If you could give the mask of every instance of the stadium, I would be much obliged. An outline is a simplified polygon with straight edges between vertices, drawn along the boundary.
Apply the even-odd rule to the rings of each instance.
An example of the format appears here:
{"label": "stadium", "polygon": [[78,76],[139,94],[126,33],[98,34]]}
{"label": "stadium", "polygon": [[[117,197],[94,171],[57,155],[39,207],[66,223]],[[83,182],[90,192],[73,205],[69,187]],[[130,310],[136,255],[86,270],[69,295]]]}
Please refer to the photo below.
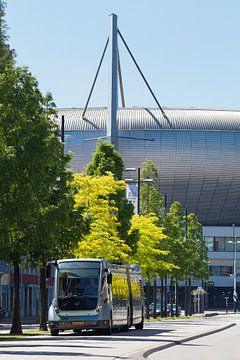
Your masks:
{"label": "stadium", "polygon": [[[164,113],[155,108],[121,108],[117,110],[114,137],[108,136],[108,108],[92,108],[87,110],[83,116],[84,109],[70,108],[72,109],[58,109],[58,126],[62,128],[62,121],[64,117],[64,134],[65,152],[72,151],[71,170],[75,172],[84,172],[85,167],[90,160],[96,147],[96,143],[99,138],[110,139],[122,156],[126,168],[141,168],[145,160],[152,159],[159,173],[159,188],[162,194],[166,194],[168,206],[176,200],[181,202],[183,208],[195,213],[203,225],[203,233],[209,252],[209,265],[213,276],[204,284],[207,288],[206,307],[213,308],[224,308],[227,295],[231,302],[233,290],[234,240],[237,246],[236,253],[238,258],[240,230],[240,111],[225,110],[189,109],[164,109]],[[237,292],[240,285],[237,278]],[[236,266],[236,276],[238,276],[238,266]]]}

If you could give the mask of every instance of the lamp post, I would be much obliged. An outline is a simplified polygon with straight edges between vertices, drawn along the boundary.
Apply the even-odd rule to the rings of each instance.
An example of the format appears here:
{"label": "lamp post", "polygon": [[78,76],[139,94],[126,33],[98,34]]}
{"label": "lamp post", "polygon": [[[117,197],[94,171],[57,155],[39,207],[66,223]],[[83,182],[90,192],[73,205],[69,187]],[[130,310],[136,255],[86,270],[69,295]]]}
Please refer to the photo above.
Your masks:
{"label": "lamp post", "polygon": [[[134,173],[137,169],[137,178],[135,179],[124,179],[126,183],[130,183],[137,184],[137,213],[139,216],[140,212],[140,190],[141,182],[146,183],[148,184],[148,188],[149,187],[149,183],[153,183],[153,179],[147,178],[142,181],[141,180],[140,173],[141,175],[141,168],[126,168],[125,171],[134,171]],[[149,207],[149,188],[148,189],[148,209]]]}
{"label": "lamp post", "polygon": [[234,313],[236,313],[237,307],[237,298],[238,296],[236,286],[236,280],[237,274],[236,270],[237,258],[237,243],[235,231],[235,224],[232,225],[233,235],[233,309]]}
{"label": "lamp post", "polygon": [[[137,179],[125,179],[125,182],[128,183],[133,183],[137,184],[137,213],[139,216],[141,211],[140,208],[140,190],[141,182],[146,183],[147,183],[148,187],[148,192],[147,197],[148,195],[147,202],[147,210],[149,213],[149,184],[152,183],[153,183],[153,179],[147,178],[142,181],[141,180],[140,176],[141,174],[141,169],[139,168],[126,168],[125,171],[136,171],[137,169]],[[150,297],[150,280],[148,280],[146,286],[147,284],[146,295],[146,318],[149,319],[150,317],[149,313]],[[156,315],[156,303],[155,301],[155,307],[154,312]]]}
{"label": "lamp post", "polygon": [[237,303],[237,299],[236,282],[236,262],[237,244],[235,232],[235,224],[233,224],[233,234],[234,254],[233,269],[234,277],[233,294],[233,307],[234,313],[236,313]]}
{"label": "lamp post", "polygon": [[[186,317],[189,313],[188,310],[189,310],[188,308],[187,293],[187,280],[185,279],[184,297],[184,301],[185,313]],[[187,209],[185,209],[185,240],[187,240],[187,218],[188,212],[187,214]]]}
{"label": "lamp post", "polygon": [[235,314],[237,310],[237,301],[238,297],[237,290],[237,243],[240,243],[238,240],[237,242],[235,231],[235,223],[234,225],[233,223],[232,228],[233,241],[228,241],[228,243],[232,243],[233,245],[233,310]]}
{"label": "lamp post", "polygon": [[[128,183],[133,183],[137,184],[137,214],[140,214],[140,168],[137,168],[137,176],[137,180],[131,179],[125,179],[125,182]],[[134,171],[135,173],[136,169],[136,168],[126,168],[125,171]]]}

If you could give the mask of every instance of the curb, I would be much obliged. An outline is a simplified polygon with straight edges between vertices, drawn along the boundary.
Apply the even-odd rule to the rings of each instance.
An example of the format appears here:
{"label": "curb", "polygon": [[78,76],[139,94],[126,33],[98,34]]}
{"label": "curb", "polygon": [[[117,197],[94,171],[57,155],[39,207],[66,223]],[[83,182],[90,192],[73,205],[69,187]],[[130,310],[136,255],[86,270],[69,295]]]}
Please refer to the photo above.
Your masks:
{"label": "curb", "polygon": [[214,313],[209,313],[204,315],[204,317],[210,317],[219,315],[220,314],[216,312]]}
{"label": "curb", "polygon": [[178,341],[175,341],[172,343],[160,346],[155,347],[151,349],[147,350],[142,353],[142,358],[145,359],[150,355],[155,352],[162,350],[178,345],[206,336],[217,333],[218,332],[223,331],[232,327],[236,325],[236,323],[231,323],[231,324],[224,326],[224,327],[209,331],[208,332],[192,336]]}

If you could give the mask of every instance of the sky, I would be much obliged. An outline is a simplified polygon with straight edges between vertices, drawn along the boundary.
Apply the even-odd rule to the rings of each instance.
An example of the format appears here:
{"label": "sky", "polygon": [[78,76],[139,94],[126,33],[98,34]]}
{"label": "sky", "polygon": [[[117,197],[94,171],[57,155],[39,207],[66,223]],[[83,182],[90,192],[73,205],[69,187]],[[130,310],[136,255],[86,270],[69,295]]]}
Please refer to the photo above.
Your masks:
{"label": "sky", "polygon": [[[84,107],[105,45],[109,32],[110,14],[115,13],[118,17],[118,27],[142,70],[159,102],[164,107],[180,107],[240,109],[240,0],[92,0],[5,0],[7,7],[6,19],[9,29],[9,45],[17,51],[17,65],[27,66],[38,80],[40,89],[43,93],[50,91],[58,107]],[[156,107],[155,103],[122,43],[119,38],[119,47],[126,107]],[[109,63],[109,55],[107,52],[89,105],[89,107],[104,107],[108,105]]]}

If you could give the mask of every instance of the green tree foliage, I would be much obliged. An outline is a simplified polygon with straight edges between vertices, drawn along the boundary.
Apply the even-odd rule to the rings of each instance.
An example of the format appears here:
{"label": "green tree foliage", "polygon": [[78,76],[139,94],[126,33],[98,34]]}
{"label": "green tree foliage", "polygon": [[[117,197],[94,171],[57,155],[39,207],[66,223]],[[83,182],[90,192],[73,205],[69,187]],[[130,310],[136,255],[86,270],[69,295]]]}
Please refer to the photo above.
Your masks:
{"label": "green tree foliage", "polygon": [[[100,176],[105,175],[109,172],[111,172],[116,180],[121,180],[123,176],[124,163],[120,154],[115,150],[113,145],[109,144],[108,142],[104,142],[100,140],[97,145],[95,153],[93,155],[93,160],[88,164],[87,169],[87,175],[96,176]],[[129,232],[131,225],[131,219],[133,215],[133,208],[132,204],[129,204],[126,198],[125,188],[119,190],[113,195],[111,195],[113,200],[115,201],[116,209],[117,222],[118,224],[117,229],[119,238],[120,238],[126,242],[126,244],[130,246],[133,253],[136,248],[136,244],[138,237],[137,232]]]}
{"label": "green tree foliage", "polygon": [[[46,278],[45,274],[46,262],[52,259],[67,257],[72,255],[78,241],[87,229],[85,222],[82,215],[82,207],[74,208],[75,204],[74,197],[76,192],[72,180],[72,175],[66,169],[66,164],[67,158],[60,151],[58,159],[55,159],[50,169],[56,172],[55,176],[51,170],[49,181],[49,193],[46,193],[45,203],[43,203],[41,209],[37,215],[35,226],[31,230],[30,238],[31,242],[29,252],[31,263],[40,268],[40,290],[41,296],[40,329],[47,329],[46,323],[47,315],[46,311],[47,307],[46,300]],[[58,174],[57,179],[56,174]]]}
{"label": "green tree foliage", "polygon": [[196,279],[205,279],[209,277],[208,268],[208,264],[207,249],[204,242],[202,234],[202,227],[196,215],[192,213],[187,215],[187,219],[181,204],[178,202],[174,202],[166,215],[165,224],[166,228],[165,232],[169,240],[166,247],[170,250],[170,256],[172,261],[179,267],[172,272],[172,277],[178,280],[182,280],[187,279],[191,276]]}
{"label": "green tree foliage", "polygon": [[198,219],[196,215],[190,212],[187,217],[187,227],[186,252],[187,250],[186,259],[186,268],[189,275],[196,279],[204,280],[208,279],[209,275],[208,264],[208,253],[207,248],[204,241],[202,233],[202,226]]}
{"label": "green tree foliage", "polygon": [[110,261],[127,263],[129,260],[129,254],[131,250],[127,244],[119,237],[118,228],[117,208],[115,199],[112,195],[116,194],[124,189],[125,185],[124,181],[116,181],[113,176],[110,172],[106,175],[100,176],[85,176],[81,174],[75,174],[75,184],[78,190],[76,197],[76,207],[80,206],[84,207],[84,216],[89,219],[90,225],[90,229],[89,234],[85,235],[78,245],[75,251],[75,256],[80,257],[84,257],[105,258]]}
{"label": "green tree foliage", "polygon": [[109,170],[113,174],[116,179],[121,180],[123,175],[124,165],[121,155],[115,150],[113,145],[105,141],[100,140],[97,144],[96,150],[94,154],[93,153],[93,158],[91,162],[87,166],[86,171],[87,175],[96,176],[100,176],[105,175]]}
{"label": "green tree foliage", "polygon": [[[141,170],[141,179],[140,202],[140,210],[141,214],[146,215],[151,213],[155,214],[158,218],[159,224],[163,224],[164,206],[164,200],[162,197],[158,187],[159,183],[159,175],[157,170],[152,160],[146,160],[142,169]],[[152,182],[144,182],[148,180],[152,180]]]}
{"label": "green tree foliage", "polygon": [[23,256],[29,257],[29,253],[34,259],[38,257],[41,262],[44,251],[49,255],[47,249],[58,230],[57,225],[62,230],[59,222],[64,222],[63,216],[73,207],[68,183],[69,175],[65,168],[70,157],[64,155],[63,146],[58,139],[58,130],[54,122],[49,120],[49,115],[54,113],[53,107],[49,106],[49,95],[45,98],[39,91],[37,81],[26,68],[15,67],[9,63],[0,75],[0,135],[1,140],[0,153],[1,157],[0,168],[0,225],[2,235],[0,241],[0,254],[2,259],[14,266],[15,278],[15,291],[12,333],[21,333],[21,326],[19,308],[18,287],[19,265]]}
{"label": "green tree foliage", "polygon": [[165,233],[169,240],[165,243],[166,249],[170,250],[170,255],[171,261],[178,267],[171,272],[171,278],[178,280],[182,280],[186,278],[185,269],[186,254],[185,249],[185,224],[186,226],[184,210],[179,202],[175,201],[171,205],[166,215],[165,220]]}
{"label": "green tree foliage", "polygon": [[132,227],[131,231],[138,230],[140,237],[137,244],[137,250],[134,256],[134,262],[140,265],[145,278],[158,275],[162,271],[171,271],[174,267],[173,263],[168,262],[169,256],[169,251],[164,249],[164,240],[166,240],[166,236],[163,232],[163,228],[158,226],[158,217],[154,215],[144,216],[134,215],[132,219]]}
{"label": "green tree foliage", "polygon": [[9,62],[13,62],[14,56],[14,51],[10,50],[9,46],[7,42],[8,41],[7,28],[8,30],[7,25],[4,18],[5,16],[6,4],[4,1],[0,0],[0,71],[1,73]]}

